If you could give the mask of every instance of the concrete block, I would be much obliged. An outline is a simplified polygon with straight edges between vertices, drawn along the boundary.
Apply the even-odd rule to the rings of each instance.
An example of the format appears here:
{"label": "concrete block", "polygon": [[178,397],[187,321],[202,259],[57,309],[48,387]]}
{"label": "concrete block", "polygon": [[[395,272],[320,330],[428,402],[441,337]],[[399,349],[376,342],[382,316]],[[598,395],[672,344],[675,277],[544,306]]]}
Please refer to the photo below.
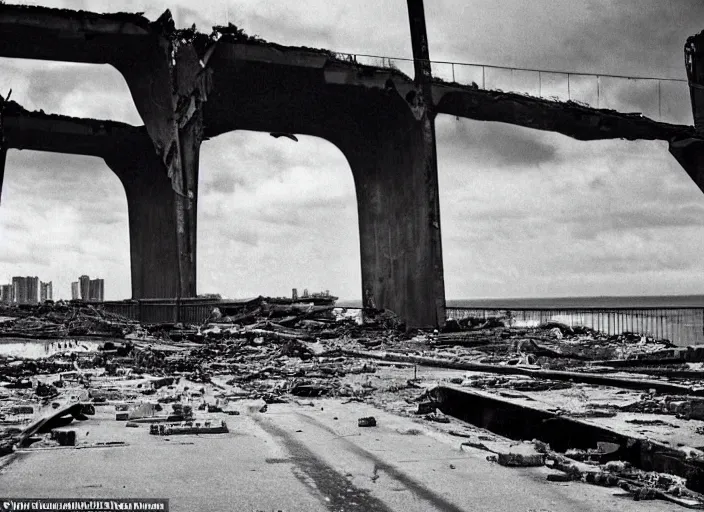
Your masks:
{"label": "concrete block", "polygon": [[504,466],[519,466],[524,467],[537,466],[541,466],[545,464],[546,455],[537,451],[533,445],[529,443],[523,443],[521,444],[509,446],[507,451],[501,451],[497,453],[497,459],[498,463]]}
{"label": "concrete block", "polygon": [[12,406],[10,409],[10,413],[13,414],[17,415],[28,414],[33,414],[35,409],[31,406],[21,405],[15,405],[17,406]]}
{"label": "concrete block", "polygon": [[704,361],[704,345],[694,345],[686,348],[686,352],[684,354],[684,359],[689,362],[700,362]]}
{"label": "concrete block", "polygon": [[51,430],[51,438],[57,441],[60,446],[76,446],[76,430]]}
{"label": "concrete block", "polygon": [[704,420],[704,400],[700,399],[692,399],[690,402],[691,406],[689,416],[692,419],[700,420]]}
{"label": "concrete block", "polygon": [[688,406],[689,402],[687,401],[673,401],[668,403],[668,408],[670,413],[677,414],[681,414],[685,412],[685,408]]}

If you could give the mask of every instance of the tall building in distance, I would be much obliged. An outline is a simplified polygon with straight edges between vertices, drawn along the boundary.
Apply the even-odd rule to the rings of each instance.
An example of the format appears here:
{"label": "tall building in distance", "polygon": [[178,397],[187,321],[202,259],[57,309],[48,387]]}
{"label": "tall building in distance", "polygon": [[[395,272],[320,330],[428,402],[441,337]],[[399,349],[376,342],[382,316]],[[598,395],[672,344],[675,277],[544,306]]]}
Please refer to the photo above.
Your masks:
{"label": "tall building in distance", "polygon": [[43,302],[49,300],[53,300],[53,286],[51,281],[47,282],[40,282],[40,301]]}
{"label": "tall building in distance", "polygon": [[87,301],[89,300],[90,292],[90,279],[88,275],[83,275],[78,278],[80,291],[80,299]]}
{"label": "tall building in distance", "polygon": [[20,304],[30,304],[39,302],[39,281],[38,277],[27,276],[27,277],[16,276],[12,278],[12,285],[13,303]]}
{"label": "tall building in distance", "polygon": [[99,278],[91,279],[86,274],[79,277],[77,282],[72,282],[71,289],[72,299],[80,299],[84,301],[100,302],[104,302],[104,280]]}
{"label": "tall building in distance", "polygon": [[12,303],[14,298],[13,289],[12,284],[4,284],[0,286],[0,303]]}
{"label": "tall building in distance", "polygon": [[92,301],[103,302],[104,298],[104,280],[98,278],[89,281],[89,300]]}

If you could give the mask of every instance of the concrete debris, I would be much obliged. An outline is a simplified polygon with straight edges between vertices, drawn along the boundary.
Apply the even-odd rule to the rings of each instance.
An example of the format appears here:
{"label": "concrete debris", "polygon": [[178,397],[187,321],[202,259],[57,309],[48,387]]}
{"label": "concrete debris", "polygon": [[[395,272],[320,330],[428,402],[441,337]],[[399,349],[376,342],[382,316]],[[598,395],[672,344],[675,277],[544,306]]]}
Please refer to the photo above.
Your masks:
{"label": "concrete debris", "polygon": [[678,476],[650,471],[645,471],[634,468],[629,464],[621,461],[613,461],[600,465],[586,465],[582,463],[573,461],[569,458],[552,451],[542,443],[537,443],[536,448],[544,452],[546,456],[547,466],[563,472],[565,477],[548,475],[548,480],[553,481],[575,480],[602,486],[619,487],[630,494],[635,500],[650,499],[660,499],[672,502],[688,508],[704,509],[704,496],[688,489],[686,479]]}
{"label": "concrete debris", "polygon": [[444,414],[439,410],[436,409],[435,411],[430,413],[425,416],[425,419],[431,421],[439,423],[450,423],[450,419]]}
{"label": "concrete debris", "polygon": [[377,424],[375,417],[371,416],[369,417],[363,417],[358,419],[358,426],[361,427],[375,427]]}
{"label": "concrete debris", "polygon": [[79,336],[114,337],[120,338],[136,326],[134,322],[98,309],[91,305],[72,304],[59,301],[53,304],[45,304],[37,306],[0,305],[0,316],[10,316],[16,319],[6,322],[0,323],[0,337],[23,338],[37,338],[42,339],[55,338],[60,339]]}
{"label": "concrete debris", "polygon": [[187,421],[189,422],[152,425],[150,427],[149,433],[153,435],[165,436],[172,435],[207,434],[220,434],[229,432],[227,425],[224,421],[217,423],[213,423],[209,421],[199,422]]}
{"label": "concrete debris", "polygon": [[678,418],[685,419],[704,420],[704,398],[696,398],[688,396],[674,396],[670,395],[658,396],[654,394],[643,394],[640,399],[636,401],[621,407],[621,411],[654,414],[672,415]]}
{"label": "concrete debris", "polygon": [[508,451],[501,451],[497,453],[497,459],[498,463],[504,466],[519,466],[523,467],[540,466],[544,465],[545,461],[546,455],[537,451],[533,445],[528,443],[517,444],[509,447]]}
{"label": "concrete debris", "polygon": [[[224,420],[262,414],[275,404],[287,402],[306,408],[315,407],[319,398],[342,398],[349,408],[365,402],[425,422],[428,426],[462,438],[464,446],[490,451],[492,460],[507,466],[547,466],[554,470],[549,481],[577,480],[602,485],[619,486],[640,499],[700,500],[696,491],[704,491],[704,477],[683,478],[673,474],[648,472],[629,465],[616,443],[568,444],[555,451],[542,442],[507,441],[458,426],[465,419],[432,392],[438,382],[454,383],[460,389],[522,403],[540,403],[547,397],[566,397],[549,410],[552,417],[574,422],[574,418],[617,421],[624,428],[684,430],[679,422],[704,420],[704,393],[695,380],[639,373],[648,361],[667,361],[667,371],[698,371],[691,361],[704,358],[700,350],[674,348],[665,340],[656,340],[630,333],[612,337],[589,329],[549,323],[533,328],[516,328],[502,318],[451,320],[443,332],[407,330],[391,311],[345,310],[328,305],[286,304],[259,298],[236,310],[216,308],[204,324],[167,323],[141,324],[80,303],[60,303],[31,307],[2,307],[0,314],[13,319],[0,324],[0,336],[27,346],[45,346],[45,353],[41,356],[0,352],[0,452],[9,453],[17,446],[80,448],[90,446],[73,422],[87,419],[91,410],[109,411],[109,420],[158,436],[228,433]],[[694,449],[677,451],[680,466],[693,468],[691,475],[704,475],[704,454]],[[627,394],[619,403],[598,403],[592,397],[604,389]],[[358,427],[377,426],[375,416],[359,417]],[[658,420],[643,414],[671,415],[672,421]],[[574,407],[575,396],[583,405]]]}

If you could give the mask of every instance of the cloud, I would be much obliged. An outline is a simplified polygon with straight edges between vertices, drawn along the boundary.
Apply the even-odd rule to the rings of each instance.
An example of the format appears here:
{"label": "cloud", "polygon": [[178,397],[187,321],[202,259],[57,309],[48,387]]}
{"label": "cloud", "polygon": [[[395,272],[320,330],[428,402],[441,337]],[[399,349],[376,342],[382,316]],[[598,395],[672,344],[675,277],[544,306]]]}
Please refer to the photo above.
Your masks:
{"label": "cloud", "polygon": [[535,130],[500,123],[486,122],[475,122],[464,119],[458,120],[449,116],[440,116],[437,122],[437,130],[438,144],[458,151],[463,147],[471,152],[471,162],[479,165],[490,163],[495,167],[499,166],[526,169],[554,159],[556,155],[556,147],[549,142],[550,136]]}
{"label": "cloud", "polygon": [[4,77],[0,83],[4,90],[12,88],[12,99],[31,110],[43,110],[48,113],[58,113],[69,116],[120,121],[135,125],[143,124],[132,99],[129,89],[122,75],[114,68],[108,65],[54,62],[2,58],[0,64]]}
{"label": "cloud", "polygon": [[[591,215],[579,214],[561,221],[575,226],[573,233],[575,237],[583,239],[594,239],[598,233],[606,231],[623,232],[653,228],[654,229],[666,228],[697,227],[704,228],[704,204],[671,205],[663,204],[660,211],[629,210],[610,213],[596,212]],[[560,222],[559,218],[554,221]]]}
{"label": "cloud", "polygon": [[228,169],[227,171],[220,171],[211,176],[207,177],[200,188],[200,192],[205,193],[217,192],[226,195],[233,193],[239,187],[245,186],[247,182],[245,178]]}

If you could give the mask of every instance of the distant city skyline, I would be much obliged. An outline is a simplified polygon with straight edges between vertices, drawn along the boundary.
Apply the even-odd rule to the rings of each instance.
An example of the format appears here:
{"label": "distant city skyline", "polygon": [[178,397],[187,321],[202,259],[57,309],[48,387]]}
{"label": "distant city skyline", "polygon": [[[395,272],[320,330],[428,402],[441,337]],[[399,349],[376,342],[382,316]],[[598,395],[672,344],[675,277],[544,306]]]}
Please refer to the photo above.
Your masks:
{"label": "distant city skyline", "polygon": [[43,302],[47,300],[53,300],[53,285],[51,281],[47,282],[40,282],[40,302]]}
{"label": "distant city skyline", "polygon": [[86,301],[96,301],[100,302],[104,301],[104,279],[98,278],[92,279],[87,275],[81,275],[77,281],[71,283],[71,299],[73,300],[80,299]]}
{"label": "distant city skyline", "polygon": [[[7,278],[7,282],[0,284],[0,303],[30,304],[43,302],[47,300],[73,300],[104,301],[104,279],[100,278],[92,279],[86,275],[81,275],[76,282],[71,282],[70,293],[65,296],[59,292],[55,299],[53,280],[42,281],[36,276],[14,276]],[[81,290],[81,281],[84,285],[85,294]]]}
{"label": "distant city skyline", "polygon": [[13,276],[10,283],[0,285],[0,302],[4,303],[23,304],[33,304],[53,299],[53,285],[51,281],[47,282],[39,281],[38,276]]}

